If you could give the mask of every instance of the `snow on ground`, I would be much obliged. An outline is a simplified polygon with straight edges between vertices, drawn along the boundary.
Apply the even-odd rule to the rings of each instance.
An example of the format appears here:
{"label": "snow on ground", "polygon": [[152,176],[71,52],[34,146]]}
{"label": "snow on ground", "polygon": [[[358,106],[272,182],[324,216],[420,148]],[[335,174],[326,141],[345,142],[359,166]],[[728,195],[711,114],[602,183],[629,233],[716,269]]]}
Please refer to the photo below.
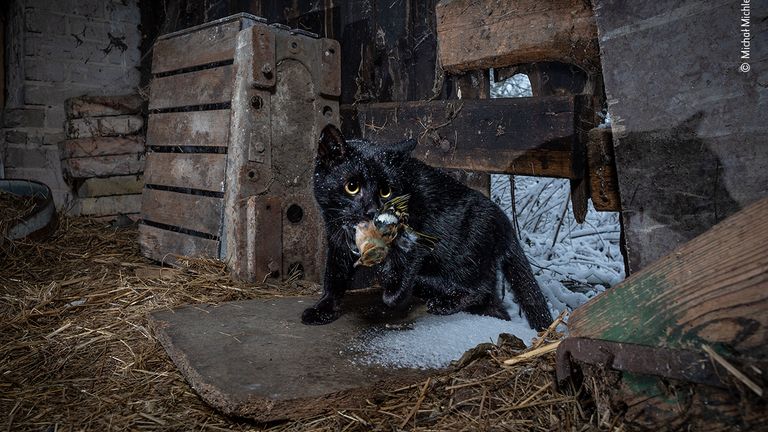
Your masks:
{"label": "snow on ground", "polygon": [[[519,176],[514,177],[514,209],[511,197],[510,176],[493,175],[491,184],[492,198],[511,218],[538,282],[547,298],[553,317],[565,309],[571,310],[624,278],[623,260],[619,247],[620,230],[617,213],[595,211],[590,201],[586,222],[580,225],[576,223],[571,210],[568,180]],[[447,366],[451,361],[456,360],[467,350],[482,342],[495,342],[500,333],[514,334],[528,344],[536,334],[528,325],[511,296],[507,295],[506,300],[512,321],[507,321],[462,313],[446,316],[426,316],[418,319],[406,330],[373,329],[352,348],[356,353],[357,361],[393,367],[436,368]],[[508,80],[492,85],[492,97],[519,97],[530,96],[530,83],[525,75],[515,75]]]}

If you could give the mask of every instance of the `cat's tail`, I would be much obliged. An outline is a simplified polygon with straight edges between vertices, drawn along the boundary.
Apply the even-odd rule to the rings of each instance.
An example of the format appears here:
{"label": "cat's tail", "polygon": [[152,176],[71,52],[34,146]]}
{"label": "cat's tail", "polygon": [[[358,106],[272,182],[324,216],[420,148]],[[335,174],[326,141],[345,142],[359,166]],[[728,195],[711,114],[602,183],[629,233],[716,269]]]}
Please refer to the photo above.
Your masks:
{"label": "cat's tail", "polygon": [[530,265],[516,239],[512,239],[514,243],[507,248],[502,260],[503,271],[509,284],[510,289],[532,328],[539,330],[546,328],[552,321],[552,317],[548,308],[546,300],[531,270]]}

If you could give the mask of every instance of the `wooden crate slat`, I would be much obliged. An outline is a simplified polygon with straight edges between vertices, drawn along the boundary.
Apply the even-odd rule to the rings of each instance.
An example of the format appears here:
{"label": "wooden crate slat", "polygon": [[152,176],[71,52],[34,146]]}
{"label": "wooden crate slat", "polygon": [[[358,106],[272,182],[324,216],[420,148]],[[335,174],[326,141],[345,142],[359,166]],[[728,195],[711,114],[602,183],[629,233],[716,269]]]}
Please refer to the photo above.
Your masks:
{"label": "wooden crate slat", "polygon": [[152,71],[155,74],[217,62],[231,60],[234,56],[235,40],[238,32],[241,28],[241,22],[237,20],[194,32],[179,35],[171,38],[158,40],[154,47]]}
{"label": "wooden crate slat", "polygon": [[445,71],[451,73],[545,61],[560,61],[577,65],[590,72],[596,72],[600,68],[596,25],[590,3],[579,0],[560,0],[544,2],[536,0],[443,0],[436,5],[438,52],[440,63]]}
{"label": "wooden crate slat", "polygon": [[126,137],[95,137],[65,140],[59,143],[62,159],[82,157],[113,155],[136,153],[142,153],[145,149],[143,136],[128,136]]}
{"label": "wooden crate slat", "polygon": [[216,110],[151,114],[148,121],[147,142],[149,146],[193,146],[228,147],[229,135],[230,109]]}
{"label": "wooden crate slat", "polygon": [[231,98],[233,74],[233,65],[225,66],[163,77],[157,77],[153,79],[151,87],[151,99],[149,105],[150,110],[224,103],[229,103]]}
{"label": "wooden crate slat", "polygon": [[219,240],[212,240],[166,230],[143,224],[139,224],[139,242],[141,246],[142,253],[149,258],[165,263],[175,263],[176,259],[173,255],[196,257],[218,258],[219,244]]}
{"label": "wooden crate slat", "polygon": [[355,107],[342,106],[343,124],[346,133],[351,137],[364,137],[376,142],[396,142],[405,138],[417,138],[419,142],[413,155],[436,167],[500,173],[575,178],[580,176],[574,171],[573,148],[576,137],[576,119],[577,99],[571,96],[481,100],[395,102],[391,103],[360,104]]}
{"label": "wooden crate slat", "polygon": [[151,221],[212,235],[219,236],[220,230],[222,206],[223,200],[219,198],[188,194],[161,190],[145,189],[142,195],[142,210],[143,218]]}
{"label": "wooden crate slat", "polygon": [[224,188],[226,161],[226,154],[186,153],[160,153],[155,152],[147,154],[147,163],[145,171],[145,183],[150,184],[183,188],[189,188],[209,191],[224,192]]}

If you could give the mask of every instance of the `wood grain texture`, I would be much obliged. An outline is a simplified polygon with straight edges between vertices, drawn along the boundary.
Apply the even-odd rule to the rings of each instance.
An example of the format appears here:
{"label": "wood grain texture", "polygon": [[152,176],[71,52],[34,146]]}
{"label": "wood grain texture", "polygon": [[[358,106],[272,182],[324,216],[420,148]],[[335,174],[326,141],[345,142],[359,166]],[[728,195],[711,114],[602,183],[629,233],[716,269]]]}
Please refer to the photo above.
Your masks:
{"label": "wood grain texture", "polygon": [[219,241],[207,239],[179,233],[158,228],[144,224],[140,224],[138,237],[142,255],[159,262],[173,264],[177,262],[176,256],[218,258]]}
{"label": "wood grain texture", "polygon": [[590,185],[591,199],[596,210],[601,211],[621,211],[621,206],[615,164],[612,134],[611,129],[607,128],[589,130],[589,138],[587,144],[587,166]]}
{"label": "wood grain texture", "polygon": [[144,138],[141,136],[130,136],[128,137],[96,137],[66,140],[59,143],[60,152],[62,159],[85,157],[128,154],[134,153],[141,153],[145,151]]}
{"label": "wood grain texture", "polygon": [[130,154],[88,157],[72,158],[62,160],[62,166],[65,176],[73,178],[109,177],[121,175],[136,174],[143,172],[145,165],[145,155],[141,153]]}
{"label": "wood grain texture", "polygon": [[343,107],[343,126],[346,136],[367,138],[375,142],[393,142],[414,137],[419,143],[413,155],[433,166],[486,172],[571,178],[577,177],[573,169],[573,151],[577,130],[574,122],[577,99],[571,96],[503,99],[360,104],[355,107]]}
{"label": "wood grain texture", "polygon": [[233,65],[228,65],[220,67],[162,77],[154,78],[151,85],[151,98],[149,104],[150,110],[179,107],[226,103],[230,102],[233,77]]}
{"label": "wood grain texture", "polygon": [[145,189],[142,195],[142,204],[141,208],[143,219],[216,236],[220,236],[222,203],[223,199],[211,197],[159,190]]}
{"label": "wood grain texture", "polygon": [[94,137],[114,137],[139,134],[144,126],[144,118],[140,115],[128,115],[97,117],[87,117],[67,120],[66,125],[68,138],[75,139]]}
{"label": "wood grain texture", "polygon": [[135,213],[139,212],[142,198],[141,194],[135,194],[131,195],[121,195],[100,197],[84,198],[78,198],[74,199],[71,212],[75,215],[92,216],[104,216]]}
{"label": "wood grain texture", "polygon": [[153,152],[148,154],[145,171],[145,183],[150,184],[219,192],[224,192],[225,180],[226,154],[186,153],[161,153]]}
{"label": "wood grain texture", "polygon": [[[764,8],[753,8],[750,73],[739,73],[738,40],[731,39],[734,18],[741,15],[739,3],[710,0],[680,2],[671,0],[623,3],[595,0],[595,12],[599,31],[604,83],[612,125],[624,231],[628,250],[628,272],[638,271],[742,208],[768,195],[768,152],[765,145],[768,140],[768,123],[764,120],[768,107],[768,90],[764,85],[768,68],[768,21]],[[636,79],[641,76],[653,77],[653,91]]]}
{"label": "wood grain texture", "polygon": [[228,147],[229,125],[231,111],[227,109],[216,110],[170,113],[149,114],[147,134],[147,146],[191,146]]}
{"label": "wood grain texture", "polygon": [[103,178],[90,178],[85,180],[77,189],[77,197],[98,197],[115,195],[138,194],[142,193],[144,182],[141,175],[130,175],[126,176],[119,176]]}
{"label": "wood grain texture", "polygon": [[152,66],[152,72],[155,74],[217,62],[231,60],[234,56],[235,41],[238,32],[242,27],[241,22],[237,20],[210,27],[196,32],[188,33],[165,39],[158,40],[154,47]]}
{"label": "wood grain texture", "polygon": [[579,0],[559,0],[543,2],[534,0],[442,0],[436,6],[438,46],[438,55],[443,68],[450,73],[544,61],[558,61],[577,65],[589,72],[598,71],[600,66],[596,27],[590,3]]}
{"label": "wood grain texture", "polygon": [[642,344],[684,349],[698,349],[703,343],[735,351],[746,356],[768,359],[768,283],[768,199],[764,199],[727,219],[615,287],[601,294],[572,313],[569,325],[571,335]]}
{"label": "wood grain texture", "polygon": [[[768,199],[764,199],[723,221],[705,233],[628,278],[625,282],[601,294],[572,313],[569,323],[570,335],[575,336],[699,351],[708,344],[717,352],[735,361],[741,371],[758,380],[762,379],[748,364],[762,368],[768,358],[768,212]],[[733,425],[741,425],[746,430],[757,430],[764,421],[764,400],[753,396],[748,390],[736,391],[740,384],[724,371],[724,380],[734,383],[728,390],[682,382],[663,381],[651,376],[629,373],[606,372],[603,366],[584,366],[585,377],[595,383],[598,411],[607,412],[623,407],[612,415],[622,416],[627,425],[638,430],[690,428],[694,430],[732,430]]]}
{"label": "wood grain texture", "polygon": [[109,96],[90,95],[67,99],[66,104],[67,117],[74,118],[123,115],[140,113],[144,100],[137,94]]}

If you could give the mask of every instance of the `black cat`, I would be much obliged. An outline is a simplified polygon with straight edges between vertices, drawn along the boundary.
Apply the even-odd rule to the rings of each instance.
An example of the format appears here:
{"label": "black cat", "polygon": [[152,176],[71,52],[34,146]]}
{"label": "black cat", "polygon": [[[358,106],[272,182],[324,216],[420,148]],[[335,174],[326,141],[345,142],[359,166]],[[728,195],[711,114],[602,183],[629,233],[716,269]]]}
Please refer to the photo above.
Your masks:
{"label": "black cat", "polygon": [[390,145],[376,145],[364,140],[346,141],[338,129],[330,125],[323,130],[320,138],[314,176],[314,192],[325,221],[328,249],[322,297],[315,305],[305,310],[301,318],[304,324],[327,324],[340,316],[340,300],[352,281],[353,264],[357,259],[353,252],[354,226],[360,222],[370,220],[383,203],[395,197],[410,194],[408,205],[408,225],[414,230],[438,238],[433,248],[422,247],[411,242],[396,240],[384,261],[375,267],[383,292],[383,303],[393,307],[401,304],[412,295],[424,300],[430,313],[444,315],[462,311],[510,320],[499,295],[506,279],[529,323],[534,329],[542,329],[552,321],[546,302],[520,246],[508,218],[499,207],[480,193],[467,187],[440,170],[427,165],[409,155],[417,143],[413,139]]}

